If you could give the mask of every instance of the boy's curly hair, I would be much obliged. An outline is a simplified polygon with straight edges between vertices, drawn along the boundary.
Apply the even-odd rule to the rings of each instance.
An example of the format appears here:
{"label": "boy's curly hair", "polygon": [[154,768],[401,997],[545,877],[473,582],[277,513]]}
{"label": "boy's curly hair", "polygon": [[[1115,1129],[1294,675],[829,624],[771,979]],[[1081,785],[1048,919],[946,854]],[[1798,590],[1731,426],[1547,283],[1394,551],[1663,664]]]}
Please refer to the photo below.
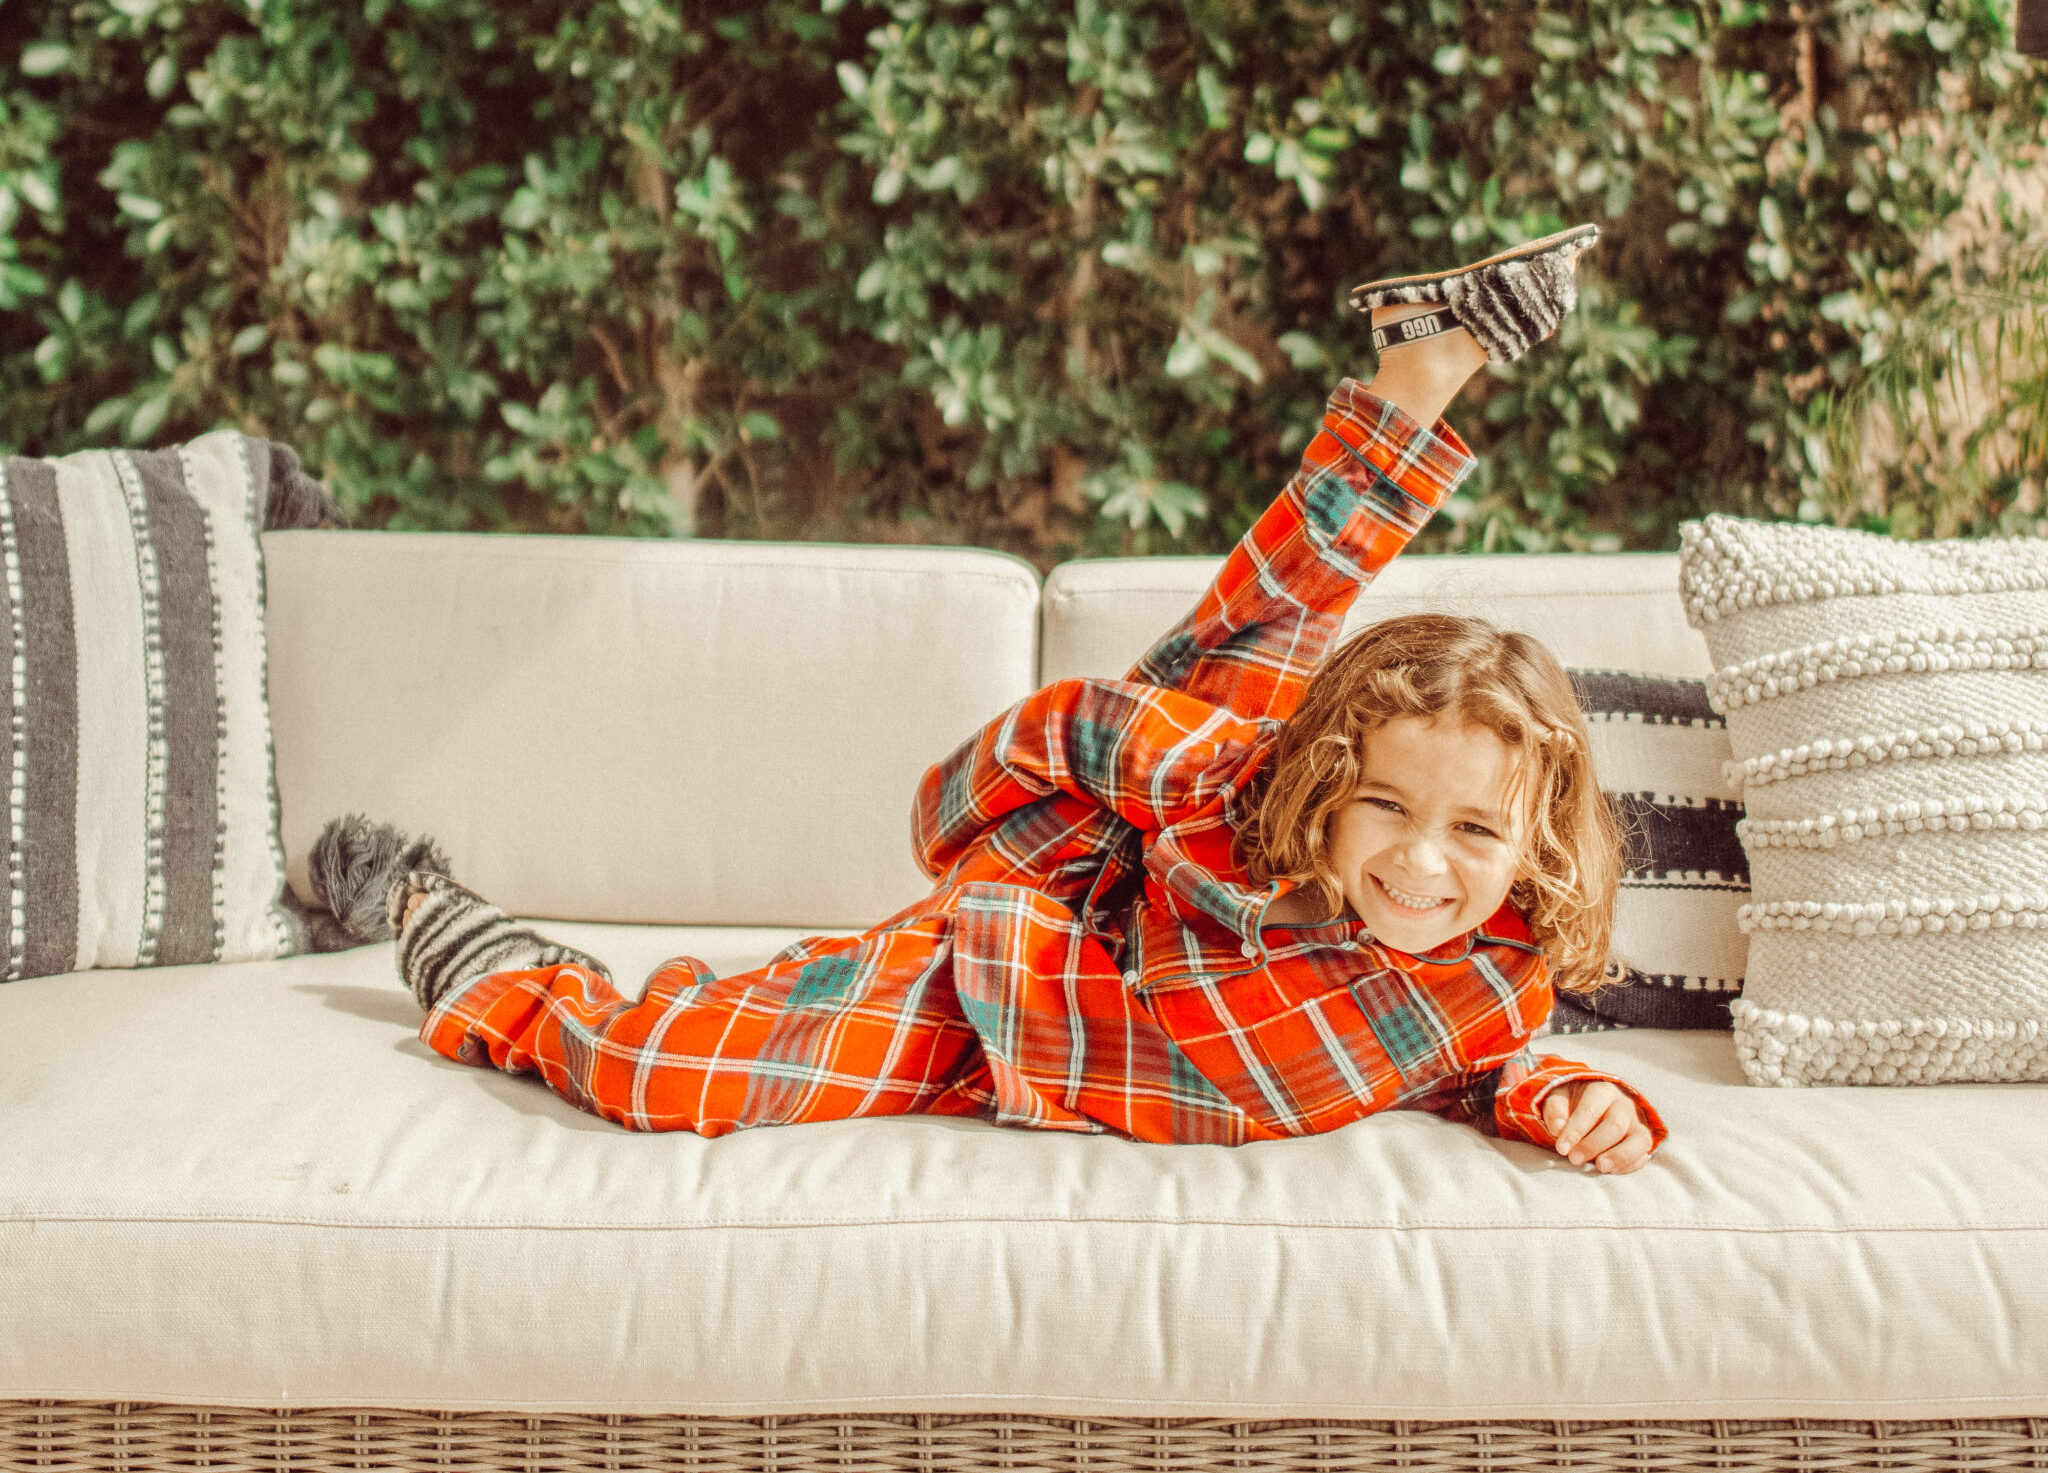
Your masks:
{"label": "boy's curly hair", "polygon": [[1365,736],[1392,717],[1452,715],[1489,730],[1519,755],[1509,797],[1524,813],[1522,864],[1507,898],[1528,921],[1550,961],[1553,987],[1584,994],[1605,983],[1614,900],[1622,868],[1622,833],[1596,781],[1585,724],[1568,677],[1553,654],[1532,636],[1501,630],[1482,619],[1419,613],[1376,622],[1340,647],[1310,681],[1263,774],[1249,816],[1235,836],[1235,854],[1256,884],[1285,877],[1314,892],[1327,912],[1342,907],[1341,890],[1327,859],[1327,821],[1359,789]]}

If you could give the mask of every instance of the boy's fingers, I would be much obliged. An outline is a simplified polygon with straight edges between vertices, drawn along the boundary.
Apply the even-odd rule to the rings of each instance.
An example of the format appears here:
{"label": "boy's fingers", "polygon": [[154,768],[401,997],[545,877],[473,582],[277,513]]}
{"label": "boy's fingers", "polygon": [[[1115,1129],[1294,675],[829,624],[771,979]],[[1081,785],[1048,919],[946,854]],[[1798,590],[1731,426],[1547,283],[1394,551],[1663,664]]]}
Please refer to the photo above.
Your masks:
{"label": "boy's fingers", "polygon": [[1556,1139],[1567,1117],[1570,1104],[1568,1085],[1553,1089],[1543,1100],[1542,1115],[1545,1126]]}
{"label": "boy's fingers", "polygon": [[1561,1130],[1554,1133],[1561,1153],[1566,1153],[1604,1113],[1610,1098],[1620,1093],[1612,1085],[1602,1081],[1590,1081],[1578,1095],[1570,1114]]}
{"label": "boy's fingers", "polygon": [[1652,1153],[1652,1136],[1647,1126],[1638,1121],[1624,1141],[1598,1158],[1596,1163],[1601,1170],[1616,1174],[1622,1174],[1636,1170],[1648,1160]]}
{"label": "boy's fingers", "polygon": [[1611,1108],[1567,1150],[1569,1157],[1576,1165],[1592,1160],[1603,1152],[1624,1142],[1635,1122],[1631,1113],[1618,1108]]}

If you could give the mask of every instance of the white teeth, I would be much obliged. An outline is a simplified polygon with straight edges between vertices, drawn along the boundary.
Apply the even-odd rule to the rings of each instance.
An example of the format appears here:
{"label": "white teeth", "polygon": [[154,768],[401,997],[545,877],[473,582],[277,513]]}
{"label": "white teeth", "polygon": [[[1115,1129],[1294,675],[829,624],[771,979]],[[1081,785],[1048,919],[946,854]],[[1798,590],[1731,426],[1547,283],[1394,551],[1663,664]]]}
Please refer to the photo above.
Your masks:
{"label": "white teeth", "polygon": [[1407,894],[1388,885],[1381,879],[1380,884],[1393,899],[1408,908],[1417,909],[1432,908],[1447,902],[1441,897],[1433,897]]}

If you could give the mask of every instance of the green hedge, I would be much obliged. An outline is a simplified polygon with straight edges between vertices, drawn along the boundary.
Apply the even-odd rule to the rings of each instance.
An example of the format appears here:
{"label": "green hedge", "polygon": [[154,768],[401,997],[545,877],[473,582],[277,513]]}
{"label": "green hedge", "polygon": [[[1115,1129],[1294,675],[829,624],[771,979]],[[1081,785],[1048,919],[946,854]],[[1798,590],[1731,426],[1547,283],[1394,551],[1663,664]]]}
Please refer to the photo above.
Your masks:
{"label": "green hedge", "polygon": [[[1072,4],[429,0],[20,0],[1,7],[0,245],[0,446],[19,454],[175,440],[226,423],[293,442],[365,525],[982,542],[1033,556],[1225,548],[1284,480],[1337,376],[1370,373],[1365,321],[1342,306],[1346,288],[1372,276],[1439,267],[1587,218],[1607,233],[1581,265],[1581,305],[1555,343],[1494,374],[1453,414],[1484,462],[1429,544],[1484,549],[1673,546],[1677,521],[1705,510],[1881,520],[1930,488],[1900,485],[1874,513],[1830,481],[1826,425],[1908,322],[1959,296],[1995,245],[2039,231],[2034,207],[2006,194],[2043,139],[2048,73],[2010,51],[2011,0],[1766,4],[1735,0],[1405,0],[1368,11],[1345,0],[1072,0]],[[1945,526],[2008,526],[2029,507],[2018,463],[1981,478]]]}

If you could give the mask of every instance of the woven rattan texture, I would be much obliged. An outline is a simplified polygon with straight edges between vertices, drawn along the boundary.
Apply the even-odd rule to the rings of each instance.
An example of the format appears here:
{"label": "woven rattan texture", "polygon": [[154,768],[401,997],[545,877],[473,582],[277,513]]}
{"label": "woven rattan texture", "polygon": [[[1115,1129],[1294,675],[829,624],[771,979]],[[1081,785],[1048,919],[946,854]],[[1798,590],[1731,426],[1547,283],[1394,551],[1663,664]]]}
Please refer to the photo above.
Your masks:
{"label": "woven rattan texture", "polygon": [[1220,1419],[1079,1419],[1010,1415],[832,1415],[749,1418],[422,1413],[377,1409],[261,1410],[162,1405],[0,1401],[0,1470],[163,1470],[318,1470],[577,1473],[586,1470],[745,1470],[749,1473],[894,1473],[899,1470],[1017,1469],[1207,1473],[1211,1470],[1411,1470],[1416,1473],[1533,1469],[1616,1470],[2048,1470],[2048,1417],[1976,1421],[1438,1422],[1233,1421]]}

